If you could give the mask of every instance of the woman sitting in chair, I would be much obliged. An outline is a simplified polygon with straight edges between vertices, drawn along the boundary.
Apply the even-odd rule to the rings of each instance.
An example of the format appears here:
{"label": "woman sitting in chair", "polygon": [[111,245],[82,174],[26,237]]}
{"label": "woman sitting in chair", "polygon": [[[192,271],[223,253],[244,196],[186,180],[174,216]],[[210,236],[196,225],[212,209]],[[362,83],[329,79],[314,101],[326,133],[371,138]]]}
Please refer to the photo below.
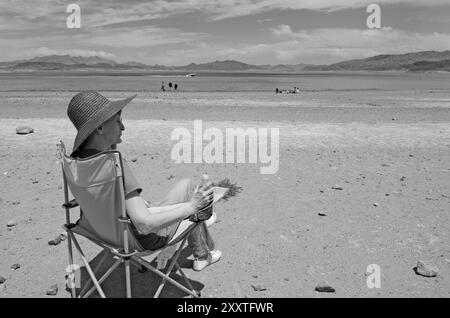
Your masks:
{"label": "woman sitting in chair", "polygon": [[[174,236],[180,224],[186,219],[211,204],[213,197],[210,181],[196,189],[191,179],[183,179],[175,185],[163,200],[157,206],[151,207],[141,196],[142,189],[125,161],[123,167],[125,178],[125,205],[127,213],[132,222],[131,229],[140,243],[145,249],[154,250],[165,246]],[[136,95],[123,100],[111,101],[95,91],[87,91],[76,94],[71,100],[67,110],[68,116],[78,131],[71,156],[75,158],[86,158],[106,150],[115,149],[117,144],[122,142],[121,138],[122,132],[125,128],[121,118],[121,111]],[[221,257],[221,251],[214,249],[215,245],[207,227],[214,223],[215,215],[210,207],[212,215],[208,220],[204,221],[192,231],[188,238],[189,245],[193,248],[194,261],[193,270],[200,271],[210,264],[218,261]]]}

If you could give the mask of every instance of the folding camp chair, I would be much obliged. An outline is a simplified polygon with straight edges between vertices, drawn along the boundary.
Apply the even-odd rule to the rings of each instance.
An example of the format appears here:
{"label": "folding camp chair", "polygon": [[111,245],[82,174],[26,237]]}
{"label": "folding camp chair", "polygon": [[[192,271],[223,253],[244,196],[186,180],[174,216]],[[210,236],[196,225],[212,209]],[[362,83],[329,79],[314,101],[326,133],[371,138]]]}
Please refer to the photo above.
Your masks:
{"label": "folding camp chair", "polygon": [[[75,159],[66,155],[65,144],[61,141],[58,145],[63,174],[65,202],[63,206],[66,212],[66,223],[62,226],[68,233],[69,264],[73,266],[72,242],[77,249],[90,277],[88,281],[79,293],[78,297],[87,297],[96,290],[103,299],[105,295],[100,285],[120,264],[125,263],[126,296],[131,298],[130,263],[140,268],[144,267],[162,278],[161,282],[154,296],[158,297],[167,281],[193,297],[199,297],[200,293],[194,289],[177,262],[179,256],[189,234],[200,223],[188,222],[182,222],[175,236],[166,246],[158,250],[152,251],[145,250],[134,236],[130,228],[131,221],[128,217],[125,210],[124,178],[122,157],[119,151],[115,150],[105,151],[91,157],[83,159]],[[84,236],[104,249],[104,255],[94,270],[92,270],[74,234]],[[168,268],[165,273],[152,266],[148,259],[156,258],[165,248],[177,246],[176,251]],[[116,260],[103,276],[98,279],[96,276],[101,266],[109,255]],[[187,288],[169,276],[174,266],[182,276],[187,286]],[[80,218],[75,224],[70,222],[70,210],[78,206],[80,207]],[[72,297],[77,298],[73,271],[69,274],[71,294]],[[69,200],[69,189],[73,196],[74,200]],[[92,281],[94,286],[88,290]]]}

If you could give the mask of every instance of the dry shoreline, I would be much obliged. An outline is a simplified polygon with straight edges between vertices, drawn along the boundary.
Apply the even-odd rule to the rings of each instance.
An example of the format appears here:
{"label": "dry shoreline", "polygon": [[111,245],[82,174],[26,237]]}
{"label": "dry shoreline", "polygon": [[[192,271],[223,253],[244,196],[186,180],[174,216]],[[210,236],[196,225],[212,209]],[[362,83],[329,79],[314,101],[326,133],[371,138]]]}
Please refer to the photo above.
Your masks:
{"label": "dry shoreline", "polygon": [[[289,121],[293,123],[301,122],[348,123],[355,122],[374,123],[391,122],[394,118],[396,122],[407,123],[426,122],[433,123],[450,121],[450,113],[448,108],[450,101],[445,91],[429,92],[405,91],[400,94],[392,92],[367,91],[350,93],[345,91],[326,92],[303,92],[299,94],[277,94],[265,92],[213,93],[194,93],[190,92],[168,93],[157,93],[139,92],[137,97],[124,113],[125,119],[174,120],[186,120],[201,119],[209,121]],[[68,102],[74,94],[73,92],[0,92],[0,104],[1,118],[67,118],[66,111]],[[105,92],[105,95],[112,99],[130,96],[137,92]]]}

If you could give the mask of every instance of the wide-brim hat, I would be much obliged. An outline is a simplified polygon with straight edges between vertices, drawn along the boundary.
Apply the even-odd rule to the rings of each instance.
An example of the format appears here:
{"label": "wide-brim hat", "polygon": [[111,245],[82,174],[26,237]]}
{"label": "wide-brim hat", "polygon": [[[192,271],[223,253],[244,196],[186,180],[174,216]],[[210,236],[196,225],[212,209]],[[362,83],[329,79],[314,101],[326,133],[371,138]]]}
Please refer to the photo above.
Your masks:
{"label": "wide-brim hat", "polygon": [[138,95],[136,94],[123,100],[111,101],[96,91],[85,91],[77,94],[70,101],[67,112],[69,118],[77,130],[78,131],[75,139],[72,151],[76,151],[78,148],[87,138],[93,131],[121,110],[133,99]]}

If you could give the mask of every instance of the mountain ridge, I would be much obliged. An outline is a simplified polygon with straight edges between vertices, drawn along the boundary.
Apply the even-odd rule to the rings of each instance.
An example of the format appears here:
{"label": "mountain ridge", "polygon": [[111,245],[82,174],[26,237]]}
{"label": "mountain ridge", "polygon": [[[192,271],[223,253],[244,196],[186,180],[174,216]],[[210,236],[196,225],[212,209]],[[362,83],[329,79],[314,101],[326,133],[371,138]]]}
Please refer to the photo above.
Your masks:
{"label": "mountain ridge", "polygon": [[88,57],[65,55],[52,55],[36,57],[26,60],[0,62],[0,70],[9,71],[70,70],[138,70],[185,71],[189,72],[202,71],[219,71],[230,72],[243,71],[292,72],[315,71],[405,71],[415,72],[436,71],[450,71],[450,51],[422,51],[400,54],[381,54],[362,59],[353,59],[327,65],[316,65],[300,63],[296,64],[256,65],[249,64],[234,60],[215,61],[198,64],[194,63],[178,66],[152,65],[131,61],[123,63],[97,56]]}

